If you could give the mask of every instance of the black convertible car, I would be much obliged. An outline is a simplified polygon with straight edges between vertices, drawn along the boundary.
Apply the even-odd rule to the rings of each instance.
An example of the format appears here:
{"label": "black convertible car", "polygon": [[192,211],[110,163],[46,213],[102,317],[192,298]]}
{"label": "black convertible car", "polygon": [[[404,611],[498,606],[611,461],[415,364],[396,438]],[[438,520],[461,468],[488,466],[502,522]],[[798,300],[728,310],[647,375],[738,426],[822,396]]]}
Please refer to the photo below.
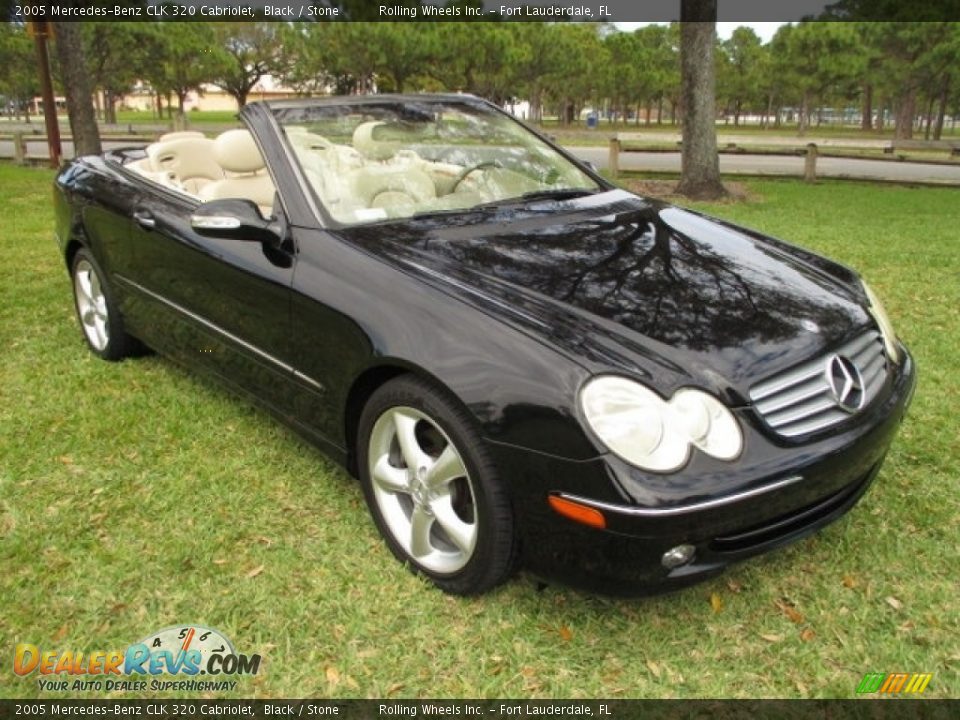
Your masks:
{"label": "black convertible car", "polygon": [[743,228],[624,191],[494,106],[475,97],[415,95],[336,98],[249,104],[240,115],[246,126],[211,139],[196,133],[174,133],[147,147],[76,159],[55,180],[56,233],[73,282],[79,324],[93,353],[111,361],[148,347],[210,373],[259,402],[334,456],[359,477],[373,518],[394,555],[450,593],[478,593],[502,582],[519,563],[537,574],[615,594],[675,588],[716,573],[729,563],[796,540],[839,517],[855,504],[875,477],[912,396],[916,377],[911,356],[897,338],[878,300],[854,271],[809,252]]}

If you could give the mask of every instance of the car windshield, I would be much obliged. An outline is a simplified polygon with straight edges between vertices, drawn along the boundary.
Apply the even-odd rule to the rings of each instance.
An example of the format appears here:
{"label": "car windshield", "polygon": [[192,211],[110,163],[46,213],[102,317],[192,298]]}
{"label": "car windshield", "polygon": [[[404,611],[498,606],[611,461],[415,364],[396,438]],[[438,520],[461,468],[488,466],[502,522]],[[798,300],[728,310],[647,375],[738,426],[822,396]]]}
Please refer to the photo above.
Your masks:
{"label": "car windshield", "polygon": [[599,185],[588,175],[516,121],[474,98],[438,100],[430,99],[303,104],[272,107],[307,180],[331,217],[340,224],[353,225],[426,214],[463,212],[478,207],[556,197],[560,199],[598,191]]}

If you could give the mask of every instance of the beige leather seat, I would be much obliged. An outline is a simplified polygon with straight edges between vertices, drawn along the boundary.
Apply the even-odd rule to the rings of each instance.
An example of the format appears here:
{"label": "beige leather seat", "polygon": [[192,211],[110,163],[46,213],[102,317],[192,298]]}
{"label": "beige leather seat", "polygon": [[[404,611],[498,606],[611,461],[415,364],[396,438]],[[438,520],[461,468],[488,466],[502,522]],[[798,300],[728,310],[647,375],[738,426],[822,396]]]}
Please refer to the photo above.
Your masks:
{"label": "beige leather seat", "polygon": [[205,136],[202,132],[196,131],[173,131],[163,134],[158,138],[158,142],[165,142],[173,140],[189,139],[194,138],[205,138]]}
{"label": "beige leather seat", "polygon": [[146,150],[153,172],[165,174],[176,178],[176,183],[186,192],[197,195],[202,187],[210,183],[222,179],[224,175],[223,170],[214,157],[214,142],[204,137],[187,137],[168,140],[149,145]]}
{"label": "beige leather seat", "polygon": [[376,139],[376,129],[386,124],[381,121],[369,121],[356,126],[352,136],[352,144],[355,149],[369,160],[380,161],[385,161],[393,158],[401,147],[400,142]]}
{"label": "beige leather seat", "polygon": [[397,217],[412,214],[418,207],[436,198],[436,191],[433,181],[424,171],[412,165],[404,167],[380,166],[375,165],[354,171],[347,176],[347,186],[350,198],[356,207],[365,208],[379,208],[385,210],[390,217]]}
{"label": "beige leather seat", "polygon": [[275,193],[275,187],[267,171],[261,153],[249,131],[242,129],[225,131],[213,141],[213,156],[219,166],[233,175],[207,185],[200,190],[200,198],[205,201],[231,198],[248,199],[258,205],[265,217],[271,215]]}

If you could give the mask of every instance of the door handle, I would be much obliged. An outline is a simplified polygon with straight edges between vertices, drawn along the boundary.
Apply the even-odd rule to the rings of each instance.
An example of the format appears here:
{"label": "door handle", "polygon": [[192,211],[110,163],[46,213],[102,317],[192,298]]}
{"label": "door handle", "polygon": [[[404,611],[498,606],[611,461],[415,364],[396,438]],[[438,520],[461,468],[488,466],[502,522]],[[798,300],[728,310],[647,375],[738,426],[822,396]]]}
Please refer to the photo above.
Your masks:
{"label": "door handle", "polygon": [[156,220],[148,211],[138,211],[133,213],[133,218],[136,223],[142,227],[148,229],[152,229],[156,227]]}

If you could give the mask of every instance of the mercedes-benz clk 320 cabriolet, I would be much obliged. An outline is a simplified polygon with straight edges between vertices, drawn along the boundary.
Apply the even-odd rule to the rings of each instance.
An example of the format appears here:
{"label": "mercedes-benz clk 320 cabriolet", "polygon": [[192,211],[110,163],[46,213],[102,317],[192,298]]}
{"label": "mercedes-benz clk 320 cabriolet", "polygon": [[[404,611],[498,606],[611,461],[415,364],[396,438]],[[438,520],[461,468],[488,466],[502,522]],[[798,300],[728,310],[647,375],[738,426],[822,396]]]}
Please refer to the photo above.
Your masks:
{"label": "mercedes-benz clk 320 cabriolet", "polygon": [[79,324],[92,352],[115,361],[145,346],[208,372],[256,400],[330,453],[359,478],[374,522],[395,556],[451,594],[479,593],[503,581],[518,564],[541,576],[616,594],[672,589],[712,575],[726,565],[803,537],[848,512],[874,479],[913,394],[915,369],[875,295],[854,271],[817,255],[740,227],[624,191],[491,104],[467,95],[444,96],[376,96],[254,103],[239,114],[246,126],[209,139],[197,133],[173,133],[146,147],[75,160],[58,175],[55,196],[57,236],[73,285]]}

